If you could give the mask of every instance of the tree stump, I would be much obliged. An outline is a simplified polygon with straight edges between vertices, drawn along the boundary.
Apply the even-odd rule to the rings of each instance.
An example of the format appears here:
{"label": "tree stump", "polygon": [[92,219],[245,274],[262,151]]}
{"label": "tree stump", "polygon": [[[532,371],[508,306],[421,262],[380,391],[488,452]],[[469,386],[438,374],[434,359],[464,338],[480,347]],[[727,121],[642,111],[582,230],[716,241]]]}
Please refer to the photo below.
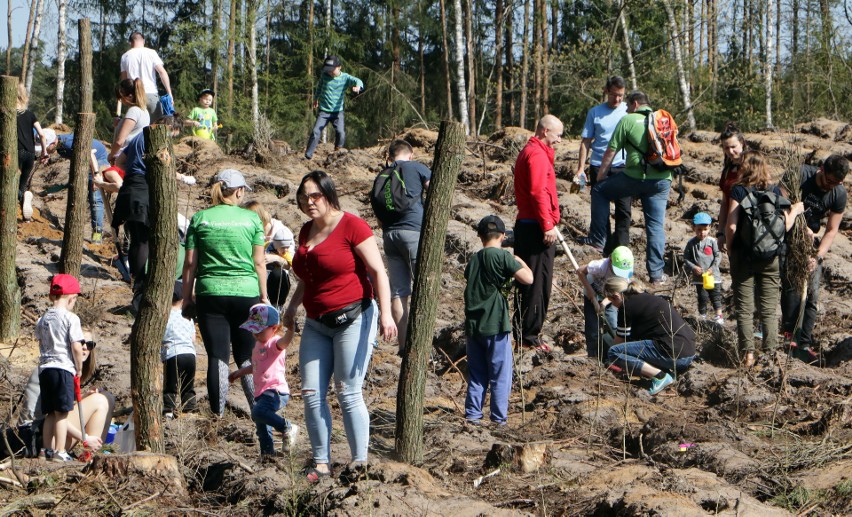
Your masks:
{"label": "tree stump", "polygon": [[106,478],[116,481],[136,476],[141,476],[147,479],[154,478],[161,481],[177,495],[186,496],[187,492],[177,459],[172,455],[144,452],[137,452],[125,455],[116,454],[112,455],[104,455],[96,454],[91,464],[88,468],[88,473],[101,474]]}

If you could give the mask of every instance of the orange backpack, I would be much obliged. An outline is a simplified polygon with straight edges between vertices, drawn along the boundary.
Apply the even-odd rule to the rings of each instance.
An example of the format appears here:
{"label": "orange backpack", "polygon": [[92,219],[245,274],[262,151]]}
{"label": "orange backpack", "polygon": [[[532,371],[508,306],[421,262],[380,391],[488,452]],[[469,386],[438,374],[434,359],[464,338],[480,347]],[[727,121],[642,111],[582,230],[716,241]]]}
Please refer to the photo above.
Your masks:
{"label": "orange backpack", "polygon": [[[682,154],[680,145],[677,139],[678,127],[672,115],[664,110],[656,110],[645,115],[646,136],[648,141],[648,149],[643,155],[641,163],[646,174],[649,165],[659,171],[678,170],[682,165]],[[637,151],[640,150],[634,146]]]}

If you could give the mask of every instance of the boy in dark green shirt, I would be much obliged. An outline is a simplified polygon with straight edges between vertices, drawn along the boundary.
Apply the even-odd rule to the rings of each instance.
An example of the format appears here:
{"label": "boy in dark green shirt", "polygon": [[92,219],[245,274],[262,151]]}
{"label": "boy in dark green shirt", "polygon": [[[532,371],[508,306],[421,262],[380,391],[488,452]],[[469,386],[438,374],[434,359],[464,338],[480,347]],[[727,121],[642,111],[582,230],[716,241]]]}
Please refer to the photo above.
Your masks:
{"label": "boy in dark green shirt", "polygon": [[339,58],[333,55],[325,59],[321,75],[314,93],[314,108],[318,110],[317,120],[310,136],[305,154],[306,159],[311,160],[318,143],[322,131],[330,121],[335,129],[335,151],[342,149],[345,143],[344,110],[344,95],[347,89],[351,89],[356,94],[361,92],[363,88],[363,82],[358,78],[343,72]]}
{"label": "boy in dark green shirt", "polygon": [[511,326],[507,301],[501,290],[511,277],[521,284],[530,285],[533,280],[532,271],[524,262],[501,247],[505,234],[505,225],[499,217],[491,215],[482,219],[476,229],[484,247],[469,262],[465,271],[467,282],[464,296],[465,306],[469,381],[465,405],[465,419],[476,424],[482,419],[482,404],[487,388],[491,388],[490,419],[500,425],[506,424],[508,413],[508,402],[512,379],[512,352],[510,336]]}

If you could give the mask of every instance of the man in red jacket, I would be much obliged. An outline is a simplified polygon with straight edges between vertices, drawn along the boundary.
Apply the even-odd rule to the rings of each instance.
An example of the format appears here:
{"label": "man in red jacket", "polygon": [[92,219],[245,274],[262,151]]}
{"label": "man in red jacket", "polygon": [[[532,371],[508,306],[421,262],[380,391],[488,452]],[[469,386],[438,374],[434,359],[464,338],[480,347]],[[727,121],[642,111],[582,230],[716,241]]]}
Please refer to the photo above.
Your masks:
{"label": "man in red jacket", "polygon": [[563,132],[563,123],[553,115],[545,115],[538,123],[535,134],[528,142],[517,158],[514,171],[514,184],[518,214],[514,230],[515,252],[532,269],[534,280],[530,286],[517,285],[520,309],[514,315],[514,327],[521,330],[520,338],[522,345],[549,352],[551,346],[541,341],[540,334],[548,308],[552,284],[553,266],[557,236],[556,226],[560,219],[560,215],[554,168],[554,146],[560,142]]}

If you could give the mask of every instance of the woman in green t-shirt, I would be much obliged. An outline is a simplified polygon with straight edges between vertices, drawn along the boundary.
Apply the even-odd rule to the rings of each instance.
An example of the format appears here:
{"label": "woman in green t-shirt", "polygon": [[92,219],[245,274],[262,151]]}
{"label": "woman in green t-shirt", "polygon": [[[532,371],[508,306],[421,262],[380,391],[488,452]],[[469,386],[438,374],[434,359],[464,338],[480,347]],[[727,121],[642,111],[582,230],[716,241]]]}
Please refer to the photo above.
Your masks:
{"label": "woman in green t-shirt", "polygon": [[[186,252],[183,273],[183,309],[185,318],[196,312],[203,342],[208,355],[207,385],[211,411],[220,417],[224,412],[228,388],[229,360],[229,343],[237,368],[250,365],[254,336],[239,326],[246,320],[252,305],[259,303],[269,303],[266,287],[266,271],[263,226],[257,214],[239,206],[249,188],[241,172],[226,168],[217,175],[211,191],[213,207],[197,212],[192,218],[186,237]],[[250,374],[240,379],[249,405],[253,405],[253,380]],[[195,288],[195,304],[191,299]]]}

